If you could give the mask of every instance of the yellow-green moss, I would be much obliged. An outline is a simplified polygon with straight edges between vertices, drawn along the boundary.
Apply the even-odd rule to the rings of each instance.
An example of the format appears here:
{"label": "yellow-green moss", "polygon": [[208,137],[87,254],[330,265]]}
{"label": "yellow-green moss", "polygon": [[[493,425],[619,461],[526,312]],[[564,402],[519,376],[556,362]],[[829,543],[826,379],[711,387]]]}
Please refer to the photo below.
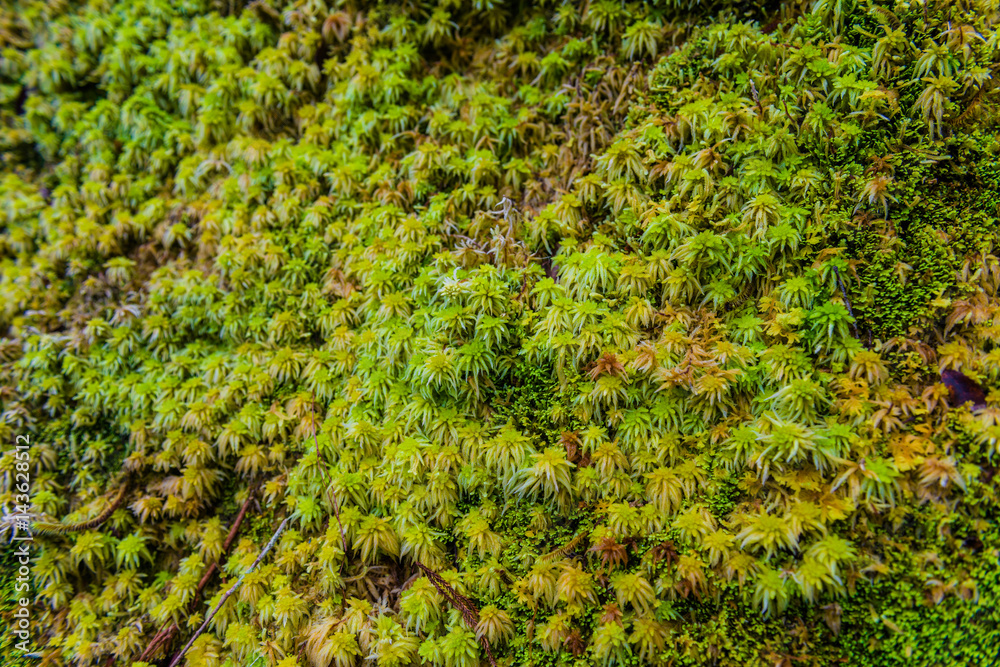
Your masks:
{"label": "yellow-green moss", "polygon": [[[499,665],[936,664],[944,654],[973,665],[995,663],[998,505],[993,488],[997,442],[998,187],[996,77],[1000,54],[995,2],[666,3],[322,2],[20,2],[0,13],[0,440],[31,432],[32,511],[42,523],[101,524],[41,537],[34,572],[37,647],[52,664],[133,663],[164,626],[179,630],[143,660],[166,663],[288,516],[288,531],[185,656],[186,665],[478,665],[488,650],[442,593],[452,590],[478,608]],[[963,374],[973,405],[959,408],[939,379],[945,369]],[[0,457],[0,505],[12,507],[14,458]],[[124,507],[105,513],[124,468],[131,476]],[[251,509],[227,554],[221,545],[246,498]],[[196,590],[212,562],[222,570]],[[417,564],[441,573],[433,585]]]}

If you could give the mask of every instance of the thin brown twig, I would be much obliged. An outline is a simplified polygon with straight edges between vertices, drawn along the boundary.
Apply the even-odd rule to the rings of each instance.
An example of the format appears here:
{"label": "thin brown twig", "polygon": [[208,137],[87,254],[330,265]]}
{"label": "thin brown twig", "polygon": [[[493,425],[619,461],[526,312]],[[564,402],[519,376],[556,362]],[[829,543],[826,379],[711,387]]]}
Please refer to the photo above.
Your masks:
{"label": "thin brown twig", "polygon": [[477,627],[479,623],[479,613],[474,603],[456,591],[438,574],[417,560],[416,564],[442,596],[448,601],[451,606],[460,611],[466,624],[473,632],[477,632],[478,639],[485,652],[491,666],[496,667],[496,661],[493,655],[489,641],[485,636],[478,637]]}
{"label": "thin brown twig", "polygon": [[222,550],[219,559],[212,563],[199,582],[191,602],[191,606],[195,605],[203,590],[214,573],[220,570],[220,566],[221,558],[227,554],[234,540],[250,506],[254,499],[253,491],[251,492],[246,500],[243,504],[223,544]]}
{"label": "thin brown twig", "polygon": [[[219,571],[221,559],[227,554],[236,537],[248,510],[254,499],[255,487],[250,492],[237,515],[224,542],[220,556],[208,569],[199,582],[188,608],[193,611],[201,595],[214,573]],[[174,636],[179,629],[176,623],[166,623],[156,634],[139,657],[137,662],[142,662],[158,648],[162,645],[168,646]]]}
{"label": "thin brown twig", "polygon": [[164,642],[168,642],[177,629],[176,624],[170,623],[163,626],[157,633],[137,660],[139,662],[145,662],[146,657],[152,655]]}
{"label": "thin brown twig", "polygon": [[235,583],[225,592],[220,600],[211,611],[198,629],[181,651],[172,660],[169,667],[176,667],[197,638],[201,635],[229,597],[239,588],[246,576],[254,571],[258,565],[273,547],[279,537],[286,527],[290,517],[286,517],[281,523],[264,548],[249,568],[241,574]]}

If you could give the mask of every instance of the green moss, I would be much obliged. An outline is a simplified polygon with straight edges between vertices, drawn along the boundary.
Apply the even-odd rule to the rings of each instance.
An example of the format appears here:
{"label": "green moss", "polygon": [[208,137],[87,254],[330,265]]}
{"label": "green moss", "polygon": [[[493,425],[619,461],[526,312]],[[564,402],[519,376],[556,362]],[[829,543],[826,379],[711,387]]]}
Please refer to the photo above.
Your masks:
{"label": "green moss", "polygon": [[[12,613],[18,609],[18,600],[24,598],[26,593],[18,590],[17,572],[20,565],[13,545],[5,545],[0,560],[0,620],[3,624],[3,630],[0,634],[0,654],[5,655],[5,664],[14,667],[25,667],[36,664],[34,660],[26,656],[16,645],[22,641],[20,637],[14,635],[9,631],[16,624]],[[28,642],[29,652],[34,652],[38,642],[39,628],[32,618],[32,626],[29,630],[32,635]],[[30,607],[33,614],[37,611]]]}
{"label": "green moss", "polygon": [[[248,567],[286,516],[294,526],[187,655],[187,665],[404,663],[472,667],[483,659],[461,612],[413,577],[427,564],[492,619],[499,665],[933,664],[944,654],[974,665],[996,662],[996,428],[999,191],[996,3],[889,3],[575,2],[259,3],[18,0],[0,19],[0,440],[31,432],[32,511],[45,521],[98,515],[123,467],[131,472],[125,503],[104,524],[42,538],[34,571],[39,649],[56,665],[133,662],[166,623],[184,630],[146,660],[167,662],[221,592],[221,577],[196,586],[214,561],[232,575]],[[14,505],[17,459],[0,456],[0,505]],[[229,554],[220,553],[232,519],[248,495],[256,499]],[[973,409],[953,406],[940,371],[968,388]]]}
{"label": "green moss", "polygon": [[508,377],[486,392],[485,399],[486,403],[491,406],[493,423],[499,427],[509,421],[520,431],[531,434],[538,439],[539,446],[558,444],[561,429],[552,418],[553,407],[561,402],[557,384],[552,367],[534,365],[520,360],[513,368]]}
{"label": "green moss", "polygon": [[862,328],[867,327],[877,339],[885,339],[899,335],[912,335],[918,330],[937,326],[951,301],[971,296],[976,291],[958,278],[963,260],[995,245],[998,222],[995,206],[984,186],[996,168],[996,160],[980,149],[965,152],[960,149],[955,164],[945,172],[918,167],[906,174],[900,167],[898,198],[907,204],[900,214],[889,222],[856,218],[848,239],[851,256],[860,260],[859,281],[862,293],[853,299]]}

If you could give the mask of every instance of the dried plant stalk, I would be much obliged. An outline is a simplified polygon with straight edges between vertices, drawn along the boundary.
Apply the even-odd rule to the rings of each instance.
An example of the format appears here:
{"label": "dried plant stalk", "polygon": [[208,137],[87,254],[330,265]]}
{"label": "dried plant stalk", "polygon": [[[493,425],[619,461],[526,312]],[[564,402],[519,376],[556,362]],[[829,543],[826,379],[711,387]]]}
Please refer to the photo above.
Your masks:
{"label": "dried plant stalk", "polygon": [[[479,611],[473,602],[456,591],[434,571],[417,561],[417,565],[442,596],[455,608],[460,611],[467,626],[475,632],[479,622]],[[489,641],[486,637],[480,637],[479,641],[485,652],[491,666],[496,667],[496,661],[493,655]]]}
{"label": "dried plant stalk", "polygon": [[[248,510],[255,497],[256,487],[248,496],[237,515],[224,542],[220,556],[206,571],[200,580],[188,606],[192,612],[204,589],[213,576],[219,569],[221,560],[228,552],[237,535]],[[177,624],[168,622],[156,634],[136,661],[142,662],[159,647],[168,647],[179,629]]]}
{"label": "dried plant stalk", "polygon": [[40,522],[33,524],[33,532],[40,534],[62,534],[90,530],[103,524],[122,504],[131,485],[130,480],[127,476],[125,480],[120,486],[117,494],[110,504],[97,516],[86,521],[73,524],[51,523]]}
{"label": "dried plant stalk", "polygon": [[236,582],[225,592],[220,600],[211,611],[185,646],[172,660],[169,667],[176,667],[197,638],[201,635],[229,597],[240,587],[246,576],[255,570],[257,566],[270,551],[287,525],[290,517],[286,517],[250,567],[240,575]]}

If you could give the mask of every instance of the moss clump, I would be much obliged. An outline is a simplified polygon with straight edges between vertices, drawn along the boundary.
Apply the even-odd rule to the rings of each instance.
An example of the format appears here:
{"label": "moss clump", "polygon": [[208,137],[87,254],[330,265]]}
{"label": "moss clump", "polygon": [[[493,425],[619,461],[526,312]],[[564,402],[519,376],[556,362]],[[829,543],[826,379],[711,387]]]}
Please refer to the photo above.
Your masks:
{"label": "moss clump", "polygon": [[[994,663],[998,502],[993,490],[998,437],[997,75],[1000,59],[996,3],[813,2],[564,3],[166,2],[23,0],[0,12],[0,437],[31,433],[32,515],[59,528],[40,537],[32,577],[38,649],[52,665],[168,663],[287,517],[282,538],[190,647],[185,665],[385,666],[566,665],[934,664],[947,654],[977,665]],[[0,457],[0,506],[14,507],[17,460]],[[125,477],[124,505],[107,511]],[[241,506],[249,513],[228,540]]]}
{"label": "moss clump", "polygon": [[950,161],[947,167],[913,169],[901,182],[899,196],[908,204],[895,219],[888,221],[855,218],[856,229],[848,235],[848,246],[860,262],[859,282],[865,286],[865,292],[857,301],[857,310],[862,327],[867,325],[876,337],[886,339],[896,336],[925,338],[946,319],[949,307],[953,301],[974,296],[977,290],[962,279],[964,262],[996,244],[997,210],[988,193],[989,175],[997,168],[990,145],[964,136],[948,144]]}
{"label": "moss clump", "polygon": [[[17,574],[20,564],[12,545],[0,555],[0,618],[4,625],[3,632],[0,632],[0,653],[6,656],[5,663],[15,667],[26,667],[36,662],[24,654],[17,646],[23,640],[11,632],[16,623],[13,613],[19,609],[18,600],[25,598],[31,599],[31,591],[18,590]],[[32,638],[27,642],[30,651],[34,651],[39,631],[37,624],[30,619]]]}

